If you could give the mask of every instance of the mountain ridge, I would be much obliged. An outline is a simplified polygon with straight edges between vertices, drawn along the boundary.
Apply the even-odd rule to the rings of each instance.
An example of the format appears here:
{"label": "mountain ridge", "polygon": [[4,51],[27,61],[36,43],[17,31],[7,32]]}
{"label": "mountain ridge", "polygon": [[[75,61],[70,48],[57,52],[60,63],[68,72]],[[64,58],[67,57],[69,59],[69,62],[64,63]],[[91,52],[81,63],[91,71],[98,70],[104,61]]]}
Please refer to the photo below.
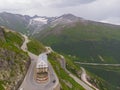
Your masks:
{"label": "mountain ridge", "polygon": [[[88,20],[80,20],[76,22],[64,23],[61,24],[62,20],[59,21],[59,17],[58,19],[58,23],[52,27],[49,27],[43,30],[36,34],[34,34],[34,37],[41,42],[46,45],[51,46],[51,48],[59,53],[67,56],[70,57],[74,64],[79,67],[82,66],[87,69],[89,73],[93,78],[90,80],[89,81],[93,83],[102,90],[119,90],[120,85],[119,87],[118,81],[120,83],[118,80],[120,73],[119,71],[120,69],[119,67],[112,67],[99,66],[93,67],[95,66],[76,64],[74,63],[75,61],[85,63],[100,63],[107,64],[105,63],[112,64],[119,64],[120,62],[119,57],[120,59],[120,26],[118,25],[107,24],[99,22],[96,22]],[[70,71],[72,71],[75,75],[74,69]],[[111,75],[108,75],[108,73],[111,73]],[[108,83],[104,84],[106,83],[104,82],[110,82]],[[98,85],[96,82],[97,79]],[[91,73],[92,71],[92,75]]]}
{"label": "mountain ridge", "polygon": [[[116,26],[120,26],[118,25],[108,24],[100,22],[95,21],[87,20],[83,18],[76,16],[72,14],[64,14],[60,16],[54,17],[39,16],[37,15],[32,16],[26,15],[14,14],[6,12],[2,12],[4,13],[0,13],[0,24],[1,26],[5,26],[11,29],[16,31],[16,30],[23,33],[28,35],[32,35],[36,33],[39,33],[40,31],[50,27],[54,27],[59,24],[59,25],[63,24],[61,25],[66,24],[71,25],[77,22],[80,22],[86,24],[92,23],[96,24],[100,24],[100,23],[105,25]],[[38,20],[36,19],[40,19],[44,21],[43,22]]]}

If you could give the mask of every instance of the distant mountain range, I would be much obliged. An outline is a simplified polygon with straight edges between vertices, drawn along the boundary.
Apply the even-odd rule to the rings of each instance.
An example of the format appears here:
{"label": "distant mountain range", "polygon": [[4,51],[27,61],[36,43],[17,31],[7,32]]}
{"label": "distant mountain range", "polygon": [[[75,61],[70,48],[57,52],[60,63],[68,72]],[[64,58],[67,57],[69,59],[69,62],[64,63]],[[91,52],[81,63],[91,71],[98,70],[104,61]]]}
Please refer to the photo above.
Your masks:
{"label": "distant mountain range", "polygon": [[[77,17],[71,14],[65,14],[61,16],[56,17],[52,17],[40,16],[36,15],[32,17],[28,15],[12,14],[13,13],[2,12],[4,13],[0,13],[0,24],[1,26],[5,26],[16,31],[18,31],[24,33],[28,35],[32,35],[36,33],[39,33],[40,31],[50,27],[51,28],[52,28],[58,25],[64,25],[62,26],[69,25],[71,26],[71,24],[74,25],[73,23],[80,22],[84,24],[84,25],[89,23],[93,23],[98,24],[98,22],[95,22],[83,19],[84,18]],[[105,24],[108,25],[110,24]]]}
{"label": "distant mountain range", "polygon": [[47,24],[48,20],[47,18],[37,16],[31,17],[27,15],[12,14],[11,13],[3,12],[4,13],[0,13],[0,25],[2,25],[14,30],[16,30],[20,32],[28,34],[28,33],[32,33],[40,27],[44,25],[45,24]]}

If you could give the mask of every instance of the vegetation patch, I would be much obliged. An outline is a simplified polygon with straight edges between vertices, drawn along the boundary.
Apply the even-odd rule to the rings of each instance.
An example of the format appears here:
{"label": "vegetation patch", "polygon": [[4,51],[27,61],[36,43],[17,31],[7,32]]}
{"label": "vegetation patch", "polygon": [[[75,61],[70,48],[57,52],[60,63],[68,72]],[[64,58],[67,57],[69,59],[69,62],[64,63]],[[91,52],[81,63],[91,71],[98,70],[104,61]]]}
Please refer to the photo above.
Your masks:
{"label": "vegetation patch", "polygon": [[[120,80],[118,79],[120,75],[120,67],[118,66],[99,66],[85,65],[81,65],[84,67],[90,72],[94,74],[95,75],[93,75],[89,73],[93,80],[97,77],[98,80],[101,81],[105,80],[103,81],[105,82],[106,81],[106,85],[105,83],[103,84],[102,83],[102,82],[100,83],[104,86],[101,87],[107,88],[109,90],[119,90],[120,88]],[[98,79],[98,77],[103,79],[103,80]],[[96,76],[96,77],[93,76],[97,75]]]}
{"label": "vegetation patch", "polygon": [[68,74],[61,66],[59,61],[58,60],[60,56],[59,55],[55,53],[51,53],[48,57],[50,62],[52,65],[56,73],[59,78],[60,83],[62,88],[62,90],[83,90],[85,89],[81,86],[71,78]]}
{"label": "vegetation patch", "polygon": [[[67,69],[73,73],[77,76],[79,76],[80,71],[76,73],[77,69],[78,71],[77,67],[71,64],[72,63],[75,61],[89,63],[107,63],[116,64],[120,63],[120,26],[118,26],[106,24],[96,22],[88,21],[81,22],[72,23],[68,25],[60,26],[55,26],[55,27],[44,30],[42,30],[39,34],[35,35],[34,35],[37,39],[43,43],[52,47],[52,49],[60,53],[72,56],[71,57],[66,59],[67,60]],[[117,70],[113,67],[113,70],[109,69],[104,69],[107,67],[97,68],[99,67],[88,66],[84,66],[88,71],[91,78],[91,80],[90,81],[95,84],[97,81],[97,87],[101,89],[102,90],[119,90],[119,83],[120,83],[118,78],[119,74],[119,70],[115,71]],[[55,32],[59,32],[60,30],[60,34]],[[72,60],[72,62],[68,62],[70,61],[68,60]],[[76,57],[74,58],[73,59],[72,57]],[[77,66],[80,67],[80,66],[81,65]],[[108,75],[109,73],[109,77]]]}
{"label": "vegetation patch", "polygon": [[[62,53],[78,57],[79,58],[78,61],[86,62],[90,62],[107,63],[120,63],[120,59],[119,61],[120,55],[119,56],[120,50],[120,27],[118,26],[114,26],[105,24],[89,22],[86,22],[86,24],[79,22],[78,22],[74,24],[76,25],[71,26],[69,25],[65,25],[64,27],[60,26],[57,26],[53,28],[47,29],[40,32],[40,33],[34,36],[40,41],[46,45],[47,45],[51,46],[53,50],[57,51],[58,53]],[[61,32],[58,34],[54,34],[59,30]],[[100,56],[105,60],[103,61],[98,57]],[[57,28],[59,27],[59,29]]]}
{"label": "vegetation patch", "polygon": [[33,40],[29,40],[31,41],[27,43],[28,50],[33,53],[37,55],[38,55],[43,52],[45,52],[46,49],[45,48],[39,41],[35,40],[31,39]]}
{"label": "vegetation patch", "polygon": [[87,75],[87,78],[89,82],[90,82],[95,86],[101,90],[119,90],[119,79],[118,79],[120,75],[119,74],[120,69],[119,67],[105,66],[99,66],[85,65],[75,64],[74,62],[76,61],[77,57],[69,55],[65,55],[64,53],[64,55],[66,62],[66,66],[68,70],[79,78],[81,78],[81,68],[79,67],[84,67],[86,69],[88,77]]}
{"label": "vegetation patch", "polygon": [[0,82],[0,90],[5,90],[3,86],[3,82],[1,80]]}
{"label": "vegetation patch", "polygon": [[7,31],[9,32],[5,32],[5,34],[6,42],[12,44],[20,46],[23,44],[24,40],[22,36],[18,33],[17,32]]}

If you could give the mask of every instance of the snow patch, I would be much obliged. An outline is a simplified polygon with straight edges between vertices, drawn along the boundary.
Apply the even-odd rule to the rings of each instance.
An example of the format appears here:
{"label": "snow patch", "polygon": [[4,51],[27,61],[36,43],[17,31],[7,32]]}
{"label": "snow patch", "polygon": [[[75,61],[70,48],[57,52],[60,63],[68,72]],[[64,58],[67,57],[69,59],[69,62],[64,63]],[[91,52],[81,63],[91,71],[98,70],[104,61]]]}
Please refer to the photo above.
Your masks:
{"label": "snow patch", "polygon": [[47,24],[48,19],[44,18],[36,18],[32,19],[33,21],[40,22],[46,24]]}
{"label": "snow patch", "polygon": [[27,27],[32,26],[38,27],[37,26],[39,27],[40,25],[40,27],[48,23],[48,19],[41,17],[36,17],[38,18],[34,18],[30,19],[29,23]]}

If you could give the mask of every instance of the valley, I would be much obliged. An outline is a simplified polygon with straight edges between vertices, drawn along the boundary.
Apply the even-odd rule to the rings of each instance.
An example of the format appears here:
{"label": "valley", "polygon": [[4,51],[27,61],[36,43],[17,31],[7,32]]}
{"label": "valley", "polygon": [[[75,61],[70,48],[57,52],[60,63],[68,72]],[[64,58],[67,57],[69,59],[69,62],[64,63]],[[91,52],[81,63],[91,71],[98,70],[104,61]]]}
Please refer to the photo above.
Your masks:
{"label": "valley", "polygon": [[[110,79],[112,83],[115,80],[117,82],[116,80],[118,79],[119,73],[117,73],[111,72],[110,78],[108,81],[108,78],[103,76],[108,75],[108,72],[105,70],[104,72],[104,67],[106,67],[106,64],[111,64],[107,66],[109,67],[113,67],[114,66],[114,64],[119,66],[120,60],[119,61],[120,45],[120,27],[118,26],[114,26],[109,24],[105,24],[96,22],[85,21],[84,19],[84,23],[81,21],[75,22],[77,23],[72,23],[64,25],[57,24],[59,25],[42,31],[38,34],[33,35],[40,41],[47,45],[50,45],[53,49],[54,50],[64,55],[64,54],[71,57],[68,58],[71,58],[73,62],[73,63],[79,67],[82,66],[87,67],[86,69],[93,74],[89,74],[91,78],[91,80],[88,80],[95,84],[100,90],[106,90],[104,89],[111,90],[119,90],[119,85],[118,83],[116,87],[115,85],[117,84],[110,83],[110,81]],[[103,70],[104,74],[102,73],[96,74],[98,73],[93,72],[95,69],[92,69],[85,64],[83,63],[98,63],[96,66],[102,65],[103,68],[101,71]],[[75,63],[76,61],[78,62],[82,62],[84,65],[79,64],[79,66]],[[97,69],[99,73],[100,70],[101,69]],[[93,81],[97,80],[97,83]],[[114,76],[114,74],[117,75],[118,75],[118,76]],[[113,68],[113,72],[115,69]],[[113,77],[116,77],[116,79],[114,78]],[[69,25],[73,24],[72,25],[72,26]],[[92,70],[93,70],[92,73],[91,70]],[[73,73],[75,73],[74,70]],[[96,75],[93,75],[94,73]],[[112,65],[113,63],[113,66]],[[118,69],[119,71],[119,68]],[[102,75],[99,75],[100,74]],[[113,73],[113,76],[112,75]]]}
{"label": "valley", "polygon": [[[86,74],[86,79],[82,79],[86,80],[94,86],[100,90],[119,90],[120,88],[119,80],[120,72],[120,67],[119,69],[120,63],[120,27],[119,25],[115,25],[87,20],[83,18],[75,16],[71,14],[65,14],[61,16],[56,17],[52,17],[38,16],[36,15],[32,17],[27,15],[23,15],[7,13],[0,13],[0,26],[4,26],[27,35],[30,39],[30,41],[27,45],[29,51],[37,55],[41,54],[40,53],[45,51],[45,45],[51,47],[55,52],[51,53],[48,57],[50,62],[54,69],[59,79],[61,86],[62,90],[80,90],[78,89],[84,90],[83,86],[77,83],[77,79],[76,81],[75,78],[82,80],[81,76],[82,75],[82,71],[81,66],[85,69],[87,76]],[[4,37],[0,37],[2,42],[0,45],[5,48],[7,48],[6,47],[17,52],[26,53],[18,50],[22,44],[24,40],[24,38],[19,39],[18,36],[14,36],[12,33],[8,33],[5,35],[6,39]],[[64,69],[65,65],[61,65],[62,61],[60,55],[63,55],[65,59],[66,63],[66,69]],[[1,88],[3,88],[3,81],[1,81]],[[12,45],[12,47],[8,46]],[[66,71],[67,68],[68,71]],[[12,23],[13,25],[10,24]],[[2,33],[1,36],[3,35]],[[15,38],[15,43],[14,41]]]}

